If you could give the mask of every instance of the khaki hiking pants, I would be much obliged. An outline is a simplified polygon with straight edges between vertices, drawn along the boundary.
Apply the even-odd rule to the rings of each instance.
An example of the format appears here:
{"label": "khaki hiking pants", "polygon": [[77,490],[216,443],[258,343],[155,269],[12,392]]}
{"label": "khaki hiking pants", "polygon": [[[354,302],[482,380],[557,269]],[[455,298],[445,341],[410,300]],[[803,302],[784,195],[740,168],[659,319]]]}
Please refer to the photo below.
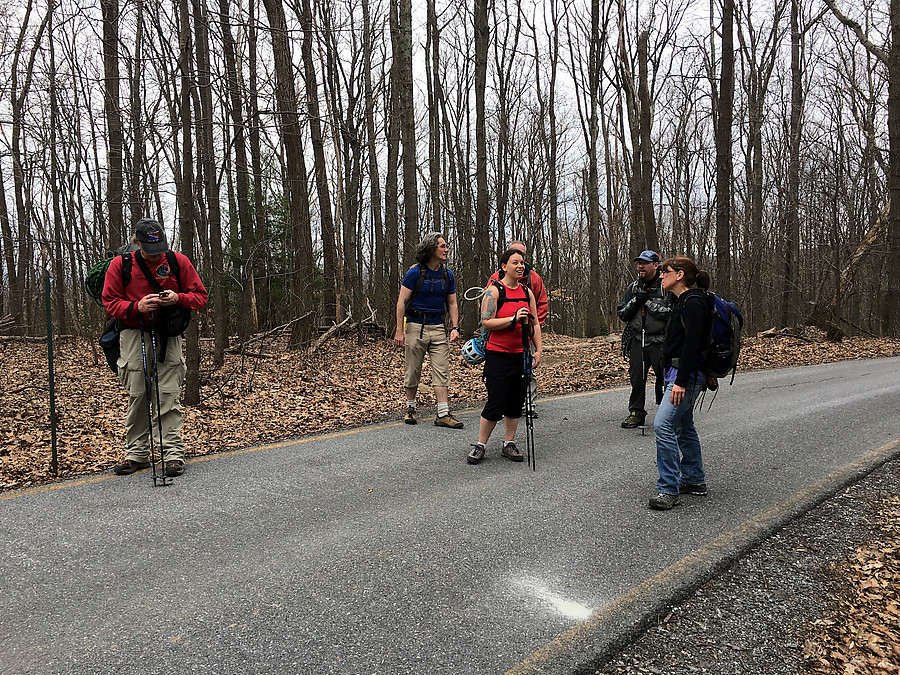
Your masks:
{"label": "khaki hiking pants", "polygon": [[[141,331],[137,329],[126,329],[120,335],[120,356],[117,363],[120,382],[129,393],[129,404],[125,422],[127,459],[139,462],[147,462],[150,458],[150,437],[151,429],[157,460],[162,447],[165,461],[184,460],[185,448],[182,438],[182,415],[180,405],[181,388],[185,378],[186,366],[182,350],[183,340],[181,336],[169,338],[164,363],[160,363],[158,368],[159,390],[159,416],[157,412],[156,386],[153,369],[154,359],[151,333],[144,332],[144,339],[152,416],[152,420],[148,417],[147,398],[147,385],[145,381]],[[161,421],[162,439],[159,433]]]}

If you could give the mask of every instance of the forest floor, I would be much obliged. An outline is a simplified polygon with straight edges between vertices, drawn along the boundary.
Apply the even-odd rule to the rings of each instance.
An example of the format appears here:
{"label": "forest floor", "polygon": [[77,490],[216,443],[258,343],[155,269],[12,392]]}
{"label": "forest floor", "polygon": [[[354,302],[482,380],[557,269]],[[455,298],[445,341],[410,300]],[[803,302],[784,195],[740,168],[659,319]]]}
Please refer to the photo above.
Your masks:
{"label": "forest floor", "polygon": [[[200,455],[399,418],[402,412],[403,353],[384,337],[366,336],[360,346],[355,335],[332,338],[316,354],[289,350],[284,336],[258,341],[241,353],[227,354],[223,368],[212,367],[212,340],[202,340],[201,401],[197,406],[184,406],[184,435],[189,454]],[[127,397],[91,339],[63,338],[53,343],[59,475],[51,474],[51,440],[47,342],[6,340],[0,346],[0,493],[105,470],[122,459],[122,436]],[[821,641],[809,640],[801,648],[808,667],[823,673],[900,673],[900,527],[896,526],[900,493],[879,499],[871,517],[885,527],[875,528],[869,539],[834,563],[834,584],[827,607],[809,619]],[[548,334],[539,376],[541,396],[624,386],[628,376],[617,337],[584,339]],[[840,343],[830,343],[815,329],[744,339],[740,365],[743,371],[900,355],[900,339],[846,338]],[[479,405],[485,394],[479,370],[452,358],[451,409]],[[421,386],[418,406],[425,408],[435,405],[430,387]],[[658,672],[631,664],[622,673]],[[692,667],[683,672],[727,672]],[[877,596],[879,612],[870,611],[873,596]],[[426,364],[423,382],[431,380]]]}

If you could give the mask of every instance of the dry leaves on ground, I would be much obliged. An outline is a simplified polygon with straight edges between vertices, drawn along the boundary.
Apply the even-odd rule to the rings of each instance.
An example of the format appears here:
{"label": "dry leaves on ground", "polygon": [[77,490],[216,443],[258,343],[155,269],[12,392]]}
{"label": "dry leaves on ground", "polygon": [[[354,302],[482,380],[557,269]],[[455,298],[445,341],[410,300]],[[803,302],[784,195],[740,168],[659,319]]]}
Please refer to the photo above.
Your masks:
{"label": "dry leaves on ground", "polygon": [[876,529],[875,537],[855,550],[854,554],[841,564],[832,566],[832,571],[842,584],[843,592],[840,596],[831,598],[825,616],[812,622],[810,629],[815,632],[805,640],[804,653],[810,672],[818,674],[875,675],[895,675],[900,672],[900,495],[888,495],[872,505],[872,520]]}

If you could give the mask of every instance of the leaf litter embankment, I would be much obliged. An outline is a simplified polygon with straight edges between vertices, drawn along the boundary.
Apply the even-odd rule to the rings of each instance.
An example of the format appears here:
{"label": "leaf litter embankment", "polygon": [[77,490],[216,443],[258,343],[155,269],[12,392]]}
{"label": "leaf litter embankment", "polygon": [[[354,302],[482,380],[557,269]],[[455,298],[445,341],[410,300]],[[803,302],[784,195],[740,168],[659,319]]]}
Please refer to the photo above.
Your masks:
{"label": "leaf litter embankment", "polygon": [[[284,339],[269,343],[262,353],[227,355],[222,369],[212,367],[211,341],[202,341],[201,404],[184,407],[184,433],[189,455],[200,455],[398,418],[402,410],[403,353],[388,340],[369,338],[359,347],[354,337],[332,339],[316,354],[288,350]],[[87,339],[64,339],[56,343],[54,351],[59,478],[102,471],[123,458],[122,441],[127,395]],[[51,438],[46,344],[40,343],[0,342],[0,449],[0,491],[57,480],[50,472]],[[627,368],[616,337],[583,339],[547,334],[543,362],[539,369],[541,395],[597,390],[627,384]],[[803,335],[746,339],[741,356],[742,370],[792,366],[900,354],[900,340],[849,338],[838,344],[825,342],[815,331]],[[450,396],[452,409],[481,404],[485,395],[480,368],[467,366],[454,348]],[[420,408],[435,406],[431,388],[423,383],[418,394]],[[427,362],[421,381],[431,381]]]}

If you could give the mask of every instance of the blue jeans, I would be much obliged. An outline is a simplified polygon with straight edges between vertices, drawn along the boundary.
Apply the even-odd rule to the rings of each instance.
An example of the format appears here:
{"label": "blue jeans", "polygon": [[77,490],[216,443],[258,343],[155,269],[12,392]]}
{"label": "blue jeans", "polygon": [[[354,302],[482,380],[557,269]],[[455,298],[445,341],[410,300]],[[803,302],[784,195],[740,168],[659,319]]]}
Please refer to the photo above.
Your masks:
{"label": "blue jeans", "polygon": [[693,408],[697,397],[702,390],[703,382],[690,383],[686,388],[684,398],[678,406],[674,406],[671,401],[671,395],[674,382],[666,382],[664,394],[654,420],[654,426],[657,448],[657,464],[659,473],[658,492],[668,494],[679,494],[680,483],[694,485],[705,483],[705,476],[703,468],[700,441],[693,420]]}

